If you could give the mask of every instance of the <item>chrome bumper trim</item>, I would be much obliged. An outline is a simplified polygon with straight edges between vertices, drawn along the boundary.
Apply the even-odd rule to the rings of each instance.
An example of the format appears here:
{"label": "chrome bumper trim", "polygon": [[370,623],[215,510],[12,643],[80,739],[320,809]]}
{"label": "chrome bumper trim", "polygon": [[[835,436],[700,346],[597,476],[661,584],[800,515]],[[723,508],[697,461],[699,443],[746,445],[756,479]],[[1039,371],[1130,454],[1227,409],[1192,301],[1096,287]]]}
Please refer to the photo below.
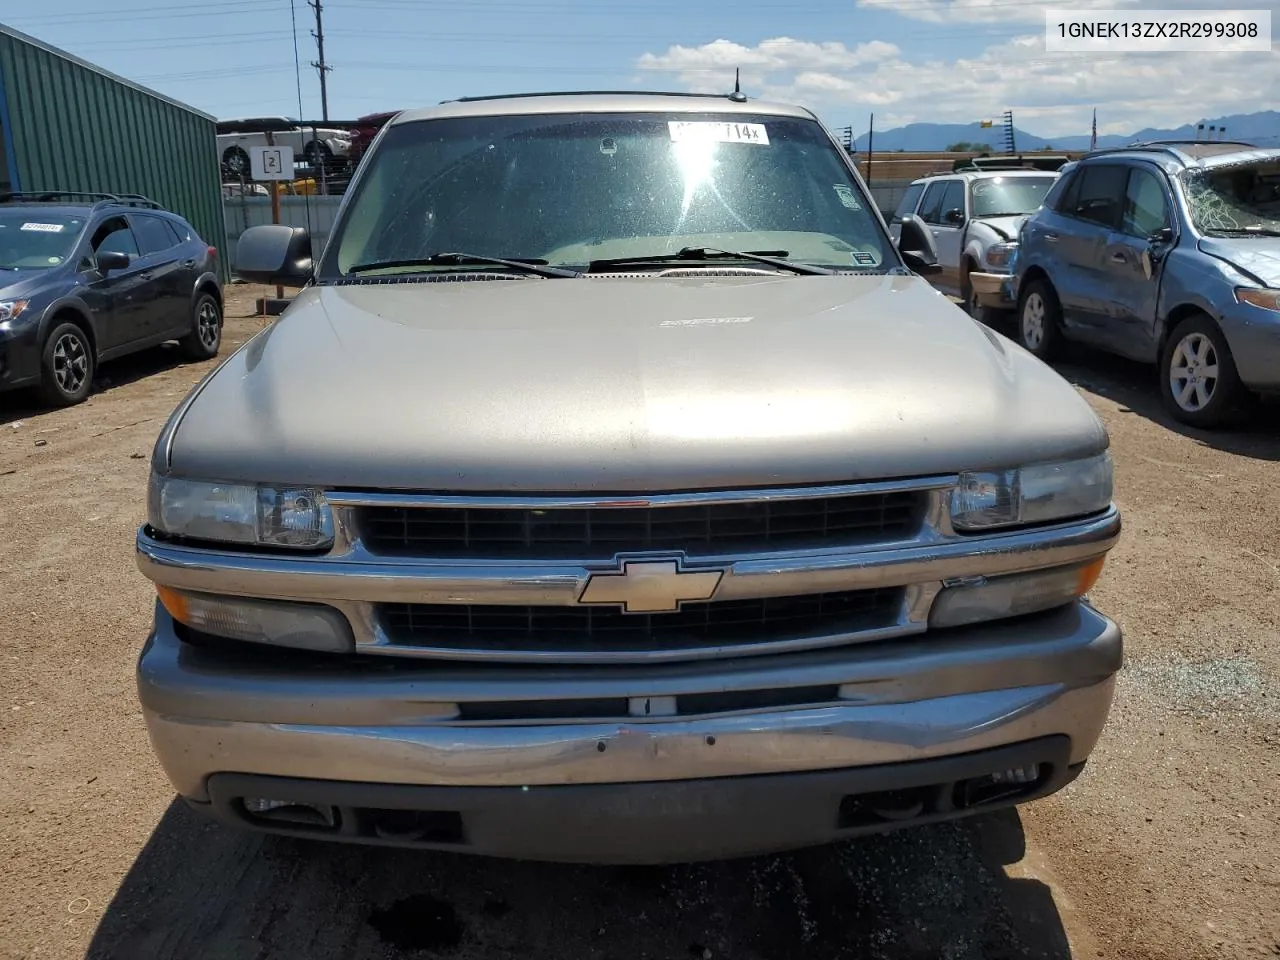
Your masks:
{"label": "chrome bumper trim", "polygon": [[[271,599],[405,603],[451,603],[574,606],[595,566],[573,561],[444,561],[370,556],[356,542],[347,553],[320,557],[256,555],[173,545],[152,539],[143,528],[136,539],[139,571],[156,583],[180,589]],[[747,599],[934,583],[945,579],[1013,573],[1091,559],[1109,551],[1118,540],[1122,522],[1115,506],[1092,519],[1028,530],[969,537],[932,533],[925,542],[841,547],[830,551],[742,558],[715,565],[726,569],[715,600]],[[696,570],[696,559],[685,565]]]}

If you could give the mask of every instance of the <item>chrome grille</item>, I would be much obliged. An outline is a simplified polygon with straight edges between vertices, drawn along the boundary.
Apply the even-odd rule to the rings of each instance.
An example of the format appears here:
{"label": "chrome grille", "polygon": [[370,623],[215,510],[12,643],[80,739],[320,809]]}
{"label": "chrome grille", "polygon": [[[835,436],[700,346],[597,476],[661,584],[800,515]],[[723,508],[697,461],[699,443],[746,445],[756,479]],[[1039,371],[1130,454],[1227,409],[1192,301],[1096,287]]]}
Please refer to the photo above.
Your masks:
{"label": "chrome grille", "polygon": [[447,604],[382,604],[377,608],[381,626],[391,644],[398,647],[427,646],[442,650],[520,654],[555,653],[647,654],[706,648],[741,647],[822,637],[855,639],[852,635],[889,627],[899,621],[905,593],[901,587],[754,599],[687,603],[677,613],[627,614],[613,607],[517,606]]}
{"label": "chrome grille", "polygon": [[519,508],[371,506],[360,508],[358,520],[362,542],[373,553],[429,557],[550,558],[569,556],[586,560],[608,558],[622,551],[666,550],[705,554],[812,548],[831,544],[856,545],[904,538],[916,533],[922,523],[928,494],[911,490],[790,499],[745,500],[664,506],[604,506],[537,509]]}

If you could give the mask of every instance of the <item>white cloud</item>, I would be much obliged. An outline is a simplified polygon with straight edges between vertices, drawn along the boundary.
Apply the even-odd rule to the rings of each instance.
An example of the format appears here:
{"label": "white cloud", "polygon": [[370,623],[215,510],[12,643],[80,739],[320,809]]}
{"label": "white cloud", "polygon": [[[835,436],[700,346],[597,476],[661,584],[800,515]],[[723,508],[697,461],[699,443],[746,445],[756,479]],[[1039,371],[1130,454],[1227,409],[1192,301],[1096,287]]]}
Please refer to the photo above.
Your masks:
{"label": "white cloud", "polygon": [[1073,0],[1069,4],[1061,0],[857,0],[857,7],[885,10],[907,18],[930,23],[958,22],[963,23],[1044,22],[1045,10],[1055,8],[1068,8],[1075,12],[1092,9],[1123,9],[1141,5],[1135,0]]}
{"label": "white cloud", "polygon": [[[734,68],[741,68],[744,88],[749,95],[804,103],[841,125],[874,109],[877,129],[916,121],[964,123],[999,115],[1004,109],[1014,109],[1017,126],[1043,136],[1087,133],[1092,107],[1099,108],[1099,133],[1129,133],[1145,127],[1174,127],[1206,117],[1268,109],[1280,100],[1280,48],[1267,53],[1185,53],[1181,54],[1047,53],[1043,33],[1027,33],[955,58],[910,62],[896,44],[876,40],[850,49],[839,43],[802,41],[782,36],[750,46],[724,39],[696,47],[674,46],[662,53],[645,53],[636,64],[643,71],[670,75],[689,90],[719,92],[731,88]],[[947,7],[963,3],[988,9],[1010,0],[906,0],[917,13],[922,3]],[[1180,0],[1161,0],[1170,7]],[[858,0],[865,5],[882,0]]]}

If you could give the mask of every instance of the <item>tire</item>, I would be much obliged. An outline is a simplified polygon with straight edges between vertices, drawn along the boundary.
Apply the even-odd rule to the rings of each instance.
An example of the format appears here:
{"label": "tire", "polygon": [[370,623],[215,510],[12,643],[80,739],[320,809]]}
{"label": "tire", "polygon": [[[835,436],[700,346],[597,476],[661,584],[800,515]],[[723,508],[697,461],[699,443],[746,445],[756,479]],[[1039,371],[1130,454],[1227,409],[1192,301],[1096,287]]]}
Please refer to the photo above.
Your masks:
{"label": "tire", "polygon": [[1061,307],[1052,286],[1046,279],[1037,279],[1028,285],[1020,294],[1018,303],[1016,336],[1018,343],[1041,360],[1049,361],[1059,353],[1061,345]]}
{"label": "tire", "polygon": [[41,377],[39,391],[42,400],[51,406],[64,407],[77,404],[85,400],[91,391],[96,364],[92,344],[84,330],[69,321],[55,326],[46,339],[41,354]]}
{"label": "tire", "polygon": [[216,357],[219,351],[223,323],[221,310],[215,297],[207,293],[197,296],[192,315],[192,332],[178,341],[184,359],[195,362],[207,360]]}
{"label": "tire", "polygon": [[1175,419],[1190,426],[1208,429],[1221,426],[1232,420],[1247,397],[1228,344],[1220,329],[1209,316],[1198,312],[1179,323],[1165,342],[1160,359],[1160,387],[1165,406]]}
{"label": "tire", "polygon": [[247,152],[237,146],[232,146],[225,151],[222,158],[222,165],[224,173],[233,179],[243,177],[247,179],[250,175],[250,161]]}

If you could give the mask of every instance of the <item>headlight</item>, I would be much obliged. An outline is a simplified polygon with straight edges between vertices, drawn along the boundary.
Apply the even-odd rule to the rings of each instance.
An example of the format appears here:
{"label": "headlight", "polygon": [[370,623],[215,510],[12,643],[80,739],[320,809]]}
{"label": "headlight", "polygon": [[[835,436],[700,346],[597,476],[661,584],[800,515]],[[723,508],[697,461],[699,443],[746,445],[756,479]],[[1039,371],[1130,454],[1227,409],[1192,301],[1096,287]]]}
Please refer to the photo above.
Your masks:
{"label": "headlight", "polygon": [[[1249,287],[1237,287],[1234,292],[1238,302],[1247,303],[1271,311],[1280,312],[1280,289]],[[0,305],[1,310],[4,305]]]}
{"label": "headlight", "polygon": [[1014,242],[1006,242],[993,245],[987,252],[987,262],[990,267],[996,269],[1005,269],[1011,264],[1018,249],[1018,244]]}
{"label": "headlight", "polygon": [[148,521],[151,527],[165,535],[195,540],[302,549],[318,549],[330,546],[334,540],[332,512],[321,490],[308,488],[200,482],[176,478],[166,478],[152,473],[148,501]]}
{"label": "headlight", "polygon": [[951,496],[951,516],[953,528],[961,532],[1058,521],[1104,511],[1110,504],[1113,492],[1113,467],[1109,450],[1084,460],[1039,464],[998,472],[962,473]]}
{"label": "headlight", "polygon": [[26,309],[29,304],[29,300],[11,300],[9,301],[0,301],[0,323],[18,318]]}

